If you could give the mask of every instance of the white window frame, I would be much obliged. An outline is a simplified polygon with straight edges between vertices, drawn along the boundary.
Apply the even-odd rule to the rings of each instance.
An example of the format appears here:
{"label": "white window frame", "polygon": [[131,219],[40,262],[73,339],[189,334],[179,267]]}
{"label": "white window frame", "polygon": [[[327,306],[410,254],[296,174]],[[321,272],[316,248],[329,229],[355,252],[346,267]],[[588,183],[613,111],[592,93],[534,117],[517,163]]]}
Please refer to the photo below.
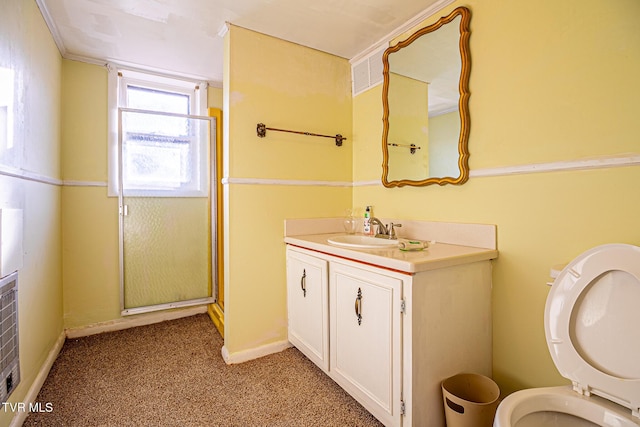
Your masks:
{"label": "white window frame", "polygon": [[[108,196],[113,197],[119,196],[119,150],[118,146],[119,108],[126,108],[126,91],[127,85],[132,85],[159,90],[186,94],[190,96],[190,116],[207,118],[207,83],[134,70],[121,68],[108,64],[108,125],[109,129],[108,136],[108,180],[107,184]],[[174,190],[171,195],[175,197],[197,197],[206,196],[207,190],[206,186],[196,191],[186,191]],[[127,196],[165,196],[167,192],[147,190],[135,190],[131,192],[127,191]],[[199,153],[200,161],[206,165],[207,152]],[[206,169],[201,167],[201,173],[206,173]]]}

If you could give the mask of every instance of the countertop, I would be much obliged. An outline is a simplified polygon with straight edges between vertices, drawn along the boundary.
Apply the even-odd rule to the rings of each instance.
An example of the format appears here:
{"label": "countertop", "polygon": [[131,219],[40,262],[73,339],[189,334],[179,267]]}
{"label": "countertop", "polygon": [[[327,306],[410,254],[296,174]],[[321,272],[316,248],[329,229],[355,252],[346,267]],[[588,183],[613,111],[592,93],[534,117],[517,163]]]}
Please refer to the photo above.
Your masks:
{"label": "countertop", "polygon": [[326,239],[345,234],[343,233],[328,233],[324,234],[316,234],[289,236],[284,238],[285,243],[318,252],[369,264],[410,274],[458,265],[494,259],[498,256],[498,250],[434,242],[429,244],[428,248],[421,251],[402,251],[397,248],[361,249],[345,248],[328,243]]}

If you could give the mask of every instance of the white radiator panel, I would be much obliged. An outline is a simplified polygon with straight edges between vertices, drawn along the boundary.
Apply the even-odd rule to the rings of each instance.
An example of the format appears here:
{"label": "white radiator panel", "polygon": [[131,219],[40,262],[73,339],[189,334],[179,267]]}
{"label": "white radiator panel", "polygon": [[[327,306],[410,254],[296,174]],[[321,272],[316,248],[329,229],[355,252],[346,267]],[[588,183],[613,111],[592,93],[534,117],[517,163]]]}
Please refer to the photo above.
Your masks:
{"label": "white radiator panel", "polygon": [[16,388],[20,381],[19,347],[18,336],[18,275],[17,272],[0,279],[0,392],[0,402],[6,402],[12,391]]}

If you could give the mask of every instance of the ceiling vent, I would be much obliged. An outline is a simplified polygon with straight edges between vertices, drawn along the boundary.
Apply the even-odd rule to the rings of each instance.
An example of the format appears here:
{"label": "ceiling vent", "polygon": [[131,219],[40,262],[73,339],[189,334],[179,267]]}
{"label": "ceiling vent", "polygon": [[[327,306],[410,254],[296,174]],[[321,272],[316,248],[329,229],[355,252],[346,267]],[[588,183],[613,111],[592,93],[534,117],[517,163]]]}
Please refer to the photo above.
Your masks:
{"label": "ceiling vent", "polygon": [[353,97],[366,90],[383,82],[383,67],[382,58],[383,54],[386,49],[386,45],[376,50],[366,57],[358,60],[358,61],[352,64],[352,91]]}

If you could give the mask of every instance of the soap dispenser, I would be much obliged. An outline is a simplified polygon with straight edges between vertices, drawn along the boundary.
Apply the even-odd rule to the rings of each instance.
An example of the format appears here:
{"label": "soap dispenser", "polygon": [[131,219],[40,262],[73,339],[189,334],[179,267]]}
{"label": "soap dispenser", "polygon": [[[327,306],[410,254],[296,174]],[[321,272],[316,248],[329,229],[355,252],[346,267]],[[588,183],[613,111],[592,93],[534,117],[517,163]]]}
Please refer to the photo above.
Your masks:
{"label": "soap dispenser", "polygon": [[370,206],[366,206],[365,213],[364,212],[363,233],[366,235],[371,235],[372,233],[371,221],[372,211],[372,207]]}

